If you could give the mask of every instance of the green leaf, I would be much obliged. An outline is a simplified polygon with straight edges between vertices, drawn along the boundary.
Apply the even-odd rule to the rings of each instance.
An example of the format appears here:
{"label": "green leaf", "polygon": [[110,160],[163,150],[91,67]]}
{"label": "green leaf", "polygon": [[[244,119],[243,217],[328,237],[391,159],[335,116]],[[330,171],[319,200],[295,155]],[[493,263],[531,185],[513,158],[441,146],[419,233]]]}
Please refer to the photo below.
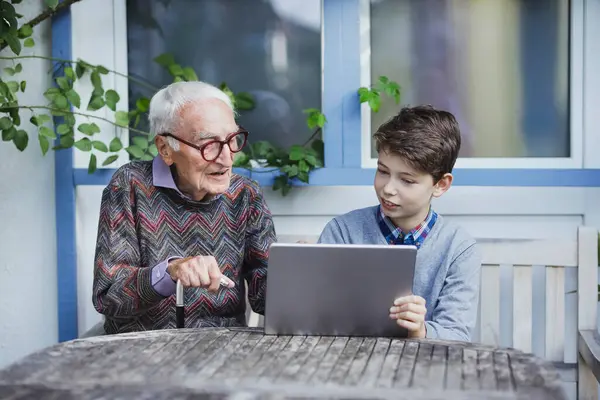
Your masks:
{"label": "green leaf", "polygon": [[139,147],[140,149],[145,150],[148,148],[148,141],[146,137],[138,136],[136,136],[132,138],[132,140],[135,146]]}
{"label": "green leaf", "polygon": [[59,0],[44,0],[45,3],[47,7],[52,8],[50,9],[55,9],[57,6],[59,2]]}
{"label": "green leaf", "polygon": [[100,130],[99,126],[94,123],[83,123],[79,125],[77,129],[82,133],[91,136],[95,134],[100,132]]}
{"label": "green leaf", "polygon": [[92,84],[95,89],[102,89],[102,81],[100,75],[97,71],[95,71],[91,73],[90,79]]}
{"label": "green leaf", "polygon": [[30,121],[31,123],[37,126],[43,125],[43,124],[52,120],[52,119],[49,115],[45,114],[41,114],[30,117]]}
{"label": "green leaf", "polygon": [[110,152],[115,152],[120,151],[123,147],[122,143],[118,137],[114,137],[109,144],[109,148]]}
{"label": "green leaf", "polygon": [[85,73],[86,69],[85,63],[81,62],[77,62],[76,67],[76,75],[79,80]]}
{"label": "green leaf", "polygon": [[144,153],[144,151],[138,147],[134,145],[131,145],[125,149],[134,159],[140,159],[143,157]]}
{"label": "green leaf", "polygon": [[70,88],[65,94],[67,98],[72,105],[77,108],[80,108],[81,104],[81,100],[79,95],[75,90],[71,89]]}
{"label": "green leaf", "polygon": [[255,100],[253,96],[249,93],[245,92],[240,92],[235,95],[235,107],[240,110],[251,110],[255,108]]}
{"label": "green leaf", "polygon": [[[148,148],[148,152],[153,156],[156,157],[158,155],[158,151],[156,146],[153,142]],[[236,154],[238,154],[237,152]]]}
{"label": "green leaf", "polygon": [[371,97],[371,92],[368,88],[364,87],[362,87],[358,89],[359,99],[361,104],[362,103],[367,102]]}
{"label": "green leaf", "polygon": [[26,81],[21,81],[20,84],[20,88],[22,92],[25,92],[26,86]]}
{"label": "green leaf", "polygon": [[274,178],[273,190],[275,191],[281,189],[286,185],[288,184],[288,177],[285,175],[280,175]]}
{"label": "green leaf", "polygon": [[389,78],[386,76],[380,76],[379,78],[379,82],[382,84],[387,84],[389,82]]}
{"label": "green leaf", "polygon": [[112,155],[108,157],[107,157],[102,164],[104,166],[105,166],[109,165],[113,163],[117,160],[119,156],[117,155]]}
{"label": "green leaf", "polygon": [[187,81],[197,81],[199,80],[197,75],[193,68],[189,67],[185,67],[182,71],[184,79]]}
{"label": "green leaf", "polygon": [[120,98],[119,94],[115,91],[111,89],[110,89],[106,91],[105,96],[106,105],[113,111],[116,111],[116,104],[119,102]]}
{"label": "green leaf", "polygon": [[378,94],[375,96],[373,96],[369,99],[368,104],[371,109],[376,113],[378,112],[381,104],[381,99],[379,95]]}
{"label": "green leaf", "polygon": [[24,47],[30,48],[35,46],[35,42],[33,38],[26,38],[23,43]]}
{"label": "green leaf", "polygon": [[179,77],[183,75],[183,71],[182,67],[178,64],[172,64],[168,66],[168,70],[171,75],[175,77]]}
{"label": "green leaf", "polygon": [[75,142],[74,145],[76,148],[82,151],[91,151],[92,149],[92,142],[86,137],[83,138]]}
{"label": "green leaf", "polygon": [[63,135],[69,134],[72,130],[72,129],[68,124],[64,124],[64,123],[57,126],[56,130],[58,134]]}
{"label": "green leaf", "polygon": [[309,172],[309,164],[304,160],[300,160],[298,164],[298,168],[300,172],[305,172],[305,173]]}
{"label": "green leaf", "polygon": [[[21,49],[22,49],[20,40],[19,40],[17,36],[11,33],[6,33],[3,38],[8,44],[11,49],[16,55],[20,55]],[[22,151],[19,147],[18,145],[17,148]],[[25,148],[26,146],[28,144],[25,144]],[[21,144],[23,143],[22,141]]]}
{"label": "green leaf", "polygon": [[92,144],[95,149],[102,152],[108,152],[108,148],[105,143],[104,143],[100,141],[93,141]]}
{"label": "green leaf", "polygon": [[147,112],[149,109],[150,101],[148,98],[142,97],[143,98],[139,98],[136,102],[136,108],[141,112]]}
{"label": "green leaf", "polygon": [[15,135],[13,139],[13,143],[14,143],[18,150],[23,151],[25,150],[28,144],[28,138],[29,140],[27,133],[23,130],[18,130]]}
{"label": "green leaf", "polygon": [[153,61],[160,65],[164,67],[168,67],[170,65],[174,64],[175,62],[173,55],[169,53],[165,53],[155,57]]}
{"label": "green leaf", "polygon": [[244,167],[248,166],[250,159],[250,158],[247,154],[242,151],[239,152],[234,154],[233,166],[236,167]]}
{"label": "green leaf", "polygon": [[45,155],[49,149],[49,142],[47,137],[42,135],[43,134],[38,134],[38,138],[41,150],[43,155]]}
{"label": "green leaf", "polygon": [[146,161],[152,161],[153,159],[153,157],[149,154],[145,153],[147,154],[144,154],[141,158],[141,160]]}
{"label": "green leaf", "polygon": [[76,123],[75,117],[74,115],[69,113],[70,114],[65,115],[64,120],[65,123],[72,127],[74,127]]}
{"label": "green leaf", "polygon": [[57,88],[53,87],[48,89],[44,92],[44,97],[50,101],[54,101],[53,100],[55,96],[60,94],[60,90]]}
{"label": "green leaf", "polygon": [[6,74],[10,76],[14,76],[15,75],[15,71],[14,69],[10,67],[7,67],[2,70],[6,73]]}
{"label": "green leaf", "polygon": [[54,131],[50,128],[45,126],[41,126],[40,128],[39,126],[39,134],[49,138],[54,139],[56,138],[56,135]]}
{"label": "green leaf", "polygon": [[73,146],[74,144],[74,139],[72,136],[68,135],[66,136],[62,136],[60,139],[60,145],[64,148],[69,148]]}
{"label": "green leaf", "polygon": [[91,153],[88,168],[88,173],[91,174],[95,172],[97,168],[97,159],[95,155],[95,154]]}
{"label": "green leaf", "polygon": [[14,139],[18,134],[18,133],[17,129],[13,126],[11,126],[11,127],[7,129],[2,131],[2,140],[5,141],[10,141]]}
{"label": "green leaf", "polygon": [[69,79],[73,81],[77,80],[76,79],[76,76],[74,71],[73,71],[72,67],[65,67],[64,70],[64,75]]}
{"label": "green leaf", "polygon": [[17,74],[18,73],[22,72],[22,64],[18,63],[14,68],[14,70]]}
{"label": "green leaf", "polygon": [[13,93],[17,93],[19,91],[20,87],[19,83],[15,81],[8,81],[10,82],[6,82],[6,84],[11,92]]}
{"label": "green leaf", "polygon": [[101,96],[95,95],[93,93],[88,104],[87,109],[87,110],[91,111],[95,111],[101,109],[105,104],[103,97]]}
{"label": "green leaf", "polygon": [[117,125],[124,127],[128,127],[129,123],[129,116],[127,112],[123,111],[117,111],[115,114],[115,120]]}
{"label": "green leaf", "polygon": [[309,177],[308,172],[304,172],[300,171],[297,176],[297,178],[301,181],[305,183],[309,183]]}
{"label": "green leaf", "polygon": [[69,80],[65,77],[57,77],[56,80],[57,85],[62,89],[66,91],[66,90],[70,89],[70,84]]}
{"label": "green leaf", "polygon": [[0,118],[0,130],[5,130],[11,128],[13,125],[13,120],[8,117],[4,117]]}
{"label": "green leaf", "polygon": [[305,158],[305,150],[302,146],[294,145],[296,146],[292,146],[290,150],[289,159],[293,161],[297,161]]}
{"label": "green leaf", "polygon": [[11,3],[14,4],[19,4],[23,1],[21,0],[11,0]]}
{"label": "green leaf", "polygon": [[13,125],[15,126],[19,126],[21,123],[21,121],[18,108],[13,108],[9,109],[9,115],[12,119]]}
{"label": "green leaf", "polygon": [[20,39],[24,39],[29,37],[32,35],[33,31],[32,27],[30,25],[26,24],[25,24],[21,26],[18,31],[18,36]]}
{"label": "green leaf", "polygon": [[105,67],[101,65],[97,65],[96,67],[96,71],[98,71],[98,73],[105,75],[109,73],[109,70]]}
{"label": "green leaf", "polygon": [[69,107],[69,104],[66,97],[64,95],[60,94],[59,94],[55,96],[53,100],[52,100],[55,106],[60,109],[64,109]]}

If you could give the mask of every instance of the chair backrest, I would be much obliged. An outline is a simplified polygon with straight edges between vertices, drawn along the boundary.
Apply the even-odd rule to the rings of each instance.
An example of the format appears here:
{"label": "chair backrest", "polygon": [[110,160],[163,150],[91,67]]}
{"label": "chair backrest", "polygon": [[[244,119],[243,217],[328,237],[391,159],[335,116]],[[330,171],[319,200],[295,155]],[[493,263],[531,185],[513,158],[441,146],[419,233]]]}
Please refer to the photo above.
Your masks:
{"label": "chair backrest", "polygon": [[[595,329],[596,325],[598,249],[598,230],[588,227],[580,227],[571,233],[558,232],[555,240],[501,240],[479,239],[478,244],[482,257],[481,283],[478,324],[473,335],[473,341],[493,345],[516,348],[533,353],[548,360],[571,364],[577,362],[577,329]],[[309,235],[283,235],[277,239],[282,242],[294,243],[300,240],[315,243],[318,237]]]}
{"label": "chair backrest", "polygon": [[548,360],[570,364],[577,362],[577,340],[578,328],[596,324],[598,254],[597,250],[598,236],[596,229],[581,226],[576,233],[557,232],[556,240],[523,240],[511,241],[479,240],[478,244],[482,255],[482,262],[479,319],[473,340],[488,344],[511,347],[533,353]]}

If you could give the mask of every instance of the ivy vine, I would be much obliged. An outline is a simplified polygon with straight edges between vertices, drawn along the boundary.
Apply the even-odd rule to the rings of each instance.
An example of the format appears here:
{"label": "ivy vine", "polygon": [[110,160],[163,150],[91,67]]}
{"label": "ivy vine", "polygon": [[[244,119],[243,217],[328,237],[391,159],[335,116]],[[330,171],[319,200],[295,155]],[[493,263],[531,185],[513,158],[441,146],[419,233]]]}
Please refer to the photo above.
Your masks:
{"label": "ivy vine", "polygon": [[[21,55],[22,47],[34,47],[33,27],[78,0],[63,1],[45,0],[47,8],[34,19],[21,24],[22,17],[13,7],[22,0],[0,0],[0,49],[9,47],[14,55],[0,57],[11,64],[4,68],[4,75],[0,80],[0,129],[3,142],[12,142],[19,151],[25,150],[29,144],[29,133],[32,127],[23,126],[21,111],[26,110],[32,112],[28,122],[35,127],[41,152],[44,156],[50,150],[68,149],[73,147],[82,152],[89,153],[88,172],[93,174],[98,168],[97,153],[108,154],[101,166],[112,165],[125,150],[133,160],[150,160],[158,155],[152,134],[138,127],[149,110],[150,98],[141,96],[134,101],[135,106],[126,111],[118,105],[122,98],[116,90],[104,88],[103,77],[109,74],[114,74],[125,78],[154,92],[158,91],[157,87],[134,77],[80,59],[71,60],[33,55]],[[288,194],[295,182],[309,183],[310,172],[323,166],[324,154],[322,132],[327,122],[326,116],[316,108],[305,109],[307,127],[314,132],[305,143],[283,149],[265,141],[251,142],[245,150],[236,154],[233,166],[261,173],[275,173],[272,190],[279,190],[283,196]],[[19,78],[25,73],[20,60],[30,58],[45,59],[53,62],[52,77],[53,86],[44,90],[45,104],[20,104],[18,96],[27,89],[27,80]],[[400,100],[400,85],[382,75],[373,87],[358,88],[359,102],[368,104],[375,113],[379,111],[382,93],[392,98],[398,104]],[[167,70],[174,82],[199,80],[196,72],[192,67],[179,65],[171,54],[166,53],[153,58],[155,62]],[[229,96],[239,112],[250,112],[255,106],[255,98],[247,92],[234,92],[225,82],[219,86]],[[129,145],[125,147],[118,134],[107,143],[96,137],[102,131],[97,121],[103,121],[123,129],[127,135],[132,133]],[[88,99],[83,99],[74,86],[76,82],[88,79],[94,89]],[[105,107],[112,111],[113,118],[109,119],[92,113]]]}

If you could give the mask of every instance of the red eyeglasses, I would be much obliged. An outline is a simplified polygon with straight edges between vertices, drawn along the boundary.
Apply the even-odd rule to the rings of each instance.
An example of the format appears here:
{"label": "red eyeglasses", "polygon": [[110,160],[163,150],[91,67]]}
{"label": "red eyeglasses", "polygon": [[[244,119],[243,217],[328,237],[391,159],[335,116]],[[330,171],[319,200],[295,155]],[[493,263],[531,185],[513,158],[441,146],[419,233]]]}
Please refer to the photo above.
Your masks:
{"label": "red eyeglasses", "polygon": [[215,161],[221,153],[224,145],[227,145],[232,153],[236,153],[242,150],[247,141],[248,131],[241,127],[238,131],[230,134],[223,141],[215,139],[212,140],[199,146],[192,143],[170,133],[163,133],[159,136],[171,137],[199,151],[204,159],[209,162]]}

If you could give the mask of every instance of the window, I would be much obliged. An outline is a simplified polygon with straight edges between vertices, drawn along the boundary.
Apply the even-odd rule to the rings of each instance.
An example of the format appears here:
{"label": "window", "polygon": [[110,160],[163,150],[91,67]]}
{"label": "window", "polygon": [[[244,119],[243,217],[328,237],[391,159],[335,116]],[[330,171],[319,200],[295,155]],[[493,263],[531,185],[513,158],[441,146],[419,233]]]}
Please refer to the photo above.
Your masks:
{"label": "window", "polygon": [[[301,143],[312,134],[306,125],[306,115],[302,113],[303,108],[321,108],[321,0],[127,0],[128,74],[161,87],[173,81],[167,72],[151,60],[163,53],[172,53],[179,64],[193,67],[201,80],[217,85],[225,82],[236,92],[244,91],[253,94],[256,100],[256,109],[240,113],[239,123],[250,131],[249,141],[266,140],[283,147]],[[129,94],[131,103],[141,96],[151,96],[153,92],[135,83],[130,83]]]}
{"label": "window", "polygon": [[363,104],[363,166],[373,166],[376,155],[371,136],[380,124],[399,110],[402,105],[429,104],[452,111],[460,123],[463,140],[458,166],[498,167],[503,166],[528,167],[572,165],[581,150],[580,133],[573,131],[570,116],[570,92],[573,82],[570,76],[570,39],[571,30],[570,1],[563,0],[361,0],[362,85],[368,85],[384,74],[401,85],[401,102],[398,106],[391,98],[383,100],[379,113],[373,113]]}

